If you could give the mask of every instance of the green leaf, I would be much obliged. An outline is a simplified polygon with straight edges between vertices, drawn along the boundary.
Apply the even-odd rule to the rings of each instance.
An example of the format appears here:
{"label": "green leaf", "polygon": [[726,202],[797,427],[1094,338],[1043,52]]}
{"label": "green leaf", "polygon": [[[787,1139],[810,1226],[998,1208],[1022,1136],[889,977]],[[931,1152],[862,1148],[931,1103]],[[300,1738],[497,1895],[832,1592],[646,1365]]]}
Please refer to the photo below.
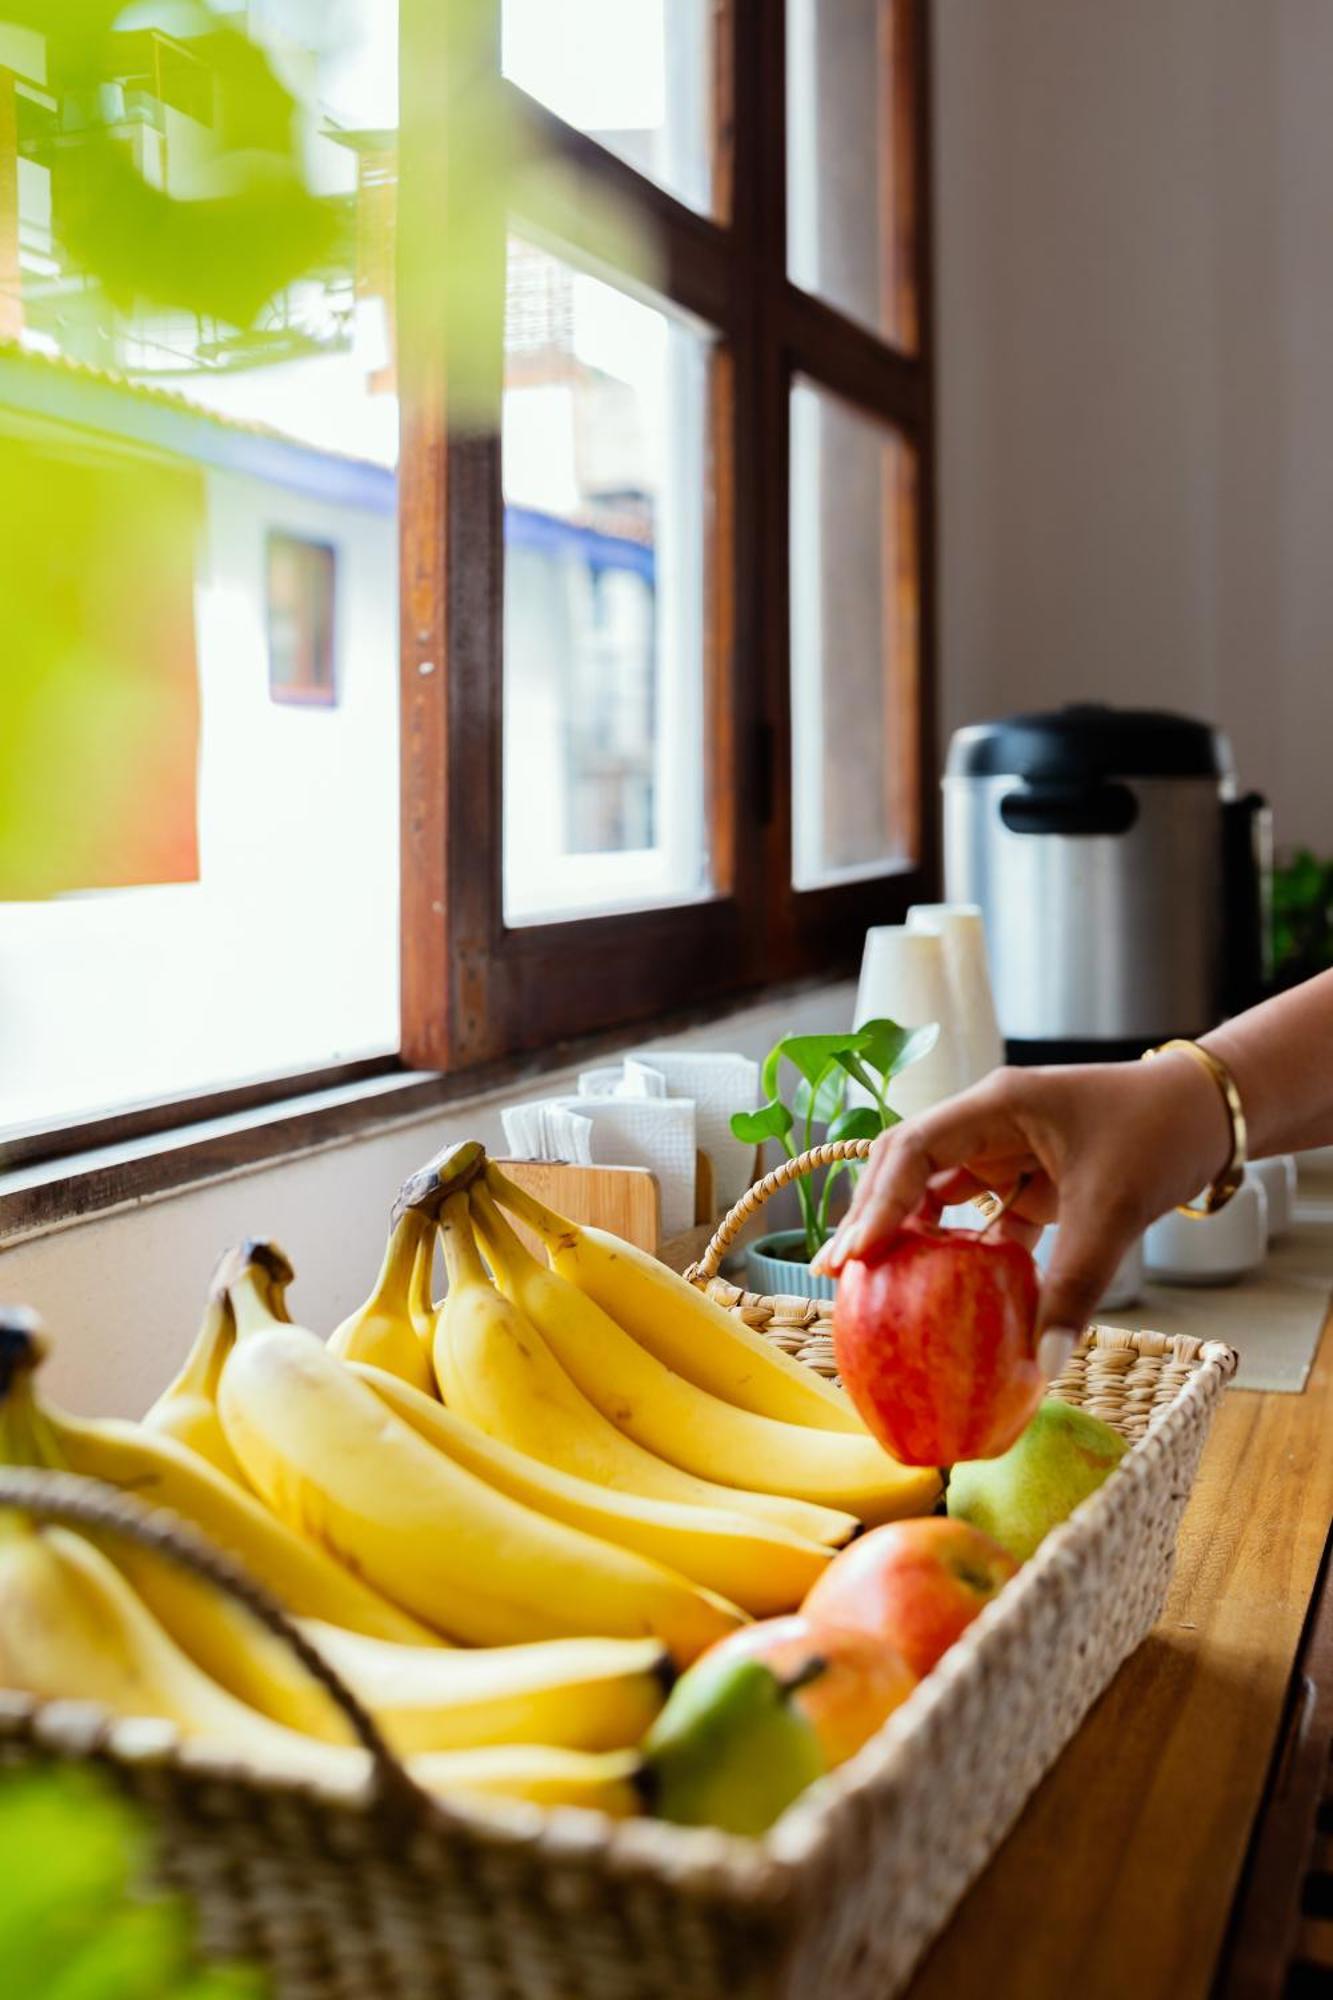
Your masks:
{"label": "green leaf", "polygon": [[784,1036],[770,1048],[762,1066],[760,1080],[761,1088],[768,1099],[777,1099],[779,1092],[779,1079],[782,1059],[786,1043],[791,1037]]}
{"label": "green leaf", "polygon": [[906,1028],[886,1017],[865,1023],[860,1031],[860,1052],[868,1063],[886,1079],[896,1074],[931,1051],[938,1040],[940,1029],[938,1022],[915,1028]]}
{"label": "green leaf", "polygon": [[307,192],[292,162],[269,154],[238,162],[231,193],[214,199],[182,200],[149,186],[117,143],[105,133],[91,131],[55,158],[52,196],[63,244],[73,261],[99,278],[112,301],[127,310],[142,299],[212,317],[237,327],[249,327],[270,299],[332,250],[337,232],[336,211]]}
{"label": "green leaf", "polygon": [[53,1768],[0,1779],[0,1993],[30,2000],[262,2000],[268,1985],[257,1973],[233,1967],[202,1968],[195,1953],[193,1916],[185,1898],[148,1893],[142,1883],[150,1855],[149,1824],[101,1779],[83,1768]]}
{"label": "green leaf", "polygon": [[56,1977],[43,1987],[44,2000],[161,2000],[176,1993],[179,1979],[190,1965],[192,1924],[184,1903],[162,1900],[123,1905],[108,1915]]}
{"label": "green leaf", "polygon": [[793,1116],[789,1108],[776,1099],[756,1111],[732,1113],[730,1125],[733,1136],[743,1143],[760,1145],[770,1138],[783,1138],[792,1130]]}
{"label": "green leaf", "polygon": [[827,1136],[829,1143],[859,1139],[872,1139],[878,1136],[883,1128],[883,1120],[878,1109],[873,1106],[858,1105],[847,1108],[829,1125]]}
{"label": "green leaf", "polygon": [[797,1120],[804,1121],[809,1115],[816,1124],[828,1124],[838,1113],[841,1108],[847,1084],[846,1072],[835,1064],[831,1063],[817,1086],[813,1086],[806,1078],[802,1077],[795,1094],[793,1106]]}
{"label": "green leaf", "polygon": [[787,1036],[778,1046],[782,1054],[813,1087],[817,1087],[830,1064],[859,1046],[859,1038],[854,1032],[835,1035],[807,1035]]}

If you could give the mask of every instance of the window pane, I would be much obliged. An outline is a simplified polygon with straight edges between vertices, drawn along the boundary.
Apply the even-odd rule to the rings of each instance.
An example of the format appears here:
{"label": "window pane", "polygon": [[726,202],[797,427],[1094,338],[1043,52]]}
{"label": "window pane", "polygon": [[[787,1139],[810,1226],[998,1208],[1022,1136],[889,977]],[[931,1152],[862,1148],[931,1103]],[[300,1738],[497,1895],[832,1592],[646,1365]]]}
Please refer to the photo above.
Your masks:
{"label": "window pane", "polygon": [[818,0],[787,0],[788,257],[792,281],[903,348],[915,349],[917,334],[910,262],[910,223],[915,202],[911,163],[911,136],[901,109],[910,100],[896,89],[909,56],[907,33],[914,0],[841,0],[832,8]]}
{"label": "window pane", "polygon": [[791,400],[791,684],[793,763],[793,880],[799,890],[871,873],[910,857],[914,841],[914,758],[918,588],[913,454],[900,436],[821,389],[798,381]]}
{"label": "window pane", "polygon": [[566,122],[590,136],[693,207],[707,212],[713,201],[713,37],[716,0],[503,0],[502,61],[504,74]]}
{"label": "window pane", "polygon": [[[396,181],[397,11],[391,0],[268,0],[226,13],[297,100],[297,139],[318,256],[292,259],[254,315],[229,318],[221,296],[129,309],[96,253],[77,254],[68,135],[84,133],[134,168],[133,201],[168,201],[173,228],[197,194],[233,185],[225,149],[242,108],[239,145],[265,146],[264,119],[280,99],[238,39],[166,4],[127,9],[98,90],[63,86],[40,33],[0,33],[0,515],[0,589],[8,630],[0,680],[8,726],[0,747],[0,1129],[35,1127],[125,1104],[391,1050],[397,1046],[397,601],[393,234]],[[198,238],[186,263],[216,279],[226,265]],[[231,251],[233,265],[255,258],[255,239]]]}
{"label": "window pane", "polygon": [[504,904],[508,922],[685,899],[707,889],[702,736],[703,519],[706,341],[681,322],[515,238],[508,263],[503,451],[505,516],[504,783]]}

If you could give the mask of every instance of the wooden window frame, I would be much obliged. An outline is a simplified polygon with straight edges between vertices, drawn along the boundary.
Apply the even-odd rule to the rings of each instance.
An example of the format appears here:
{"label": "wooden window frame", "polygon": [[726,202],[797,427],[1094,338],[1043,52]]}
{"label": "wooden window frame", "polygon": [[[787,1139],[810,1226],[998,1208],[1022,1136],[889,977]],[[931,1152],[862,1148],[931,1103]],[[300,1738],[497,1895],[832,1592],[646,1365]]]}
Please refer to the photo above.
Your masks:
{"label": "wooden window frame", "polygon": [[[413,1068],[464,1071],[600,1029],[632,1026],[667,1011],[854,963],[869,924],[901,920],[909,903],[934,893],[937,871],[934,797],[935,519],[929,177],[929,0],[881,0],[887,43],[886,155],[878,165],[888,196],[895,346],[791,283],[787,271],[785,11],[782,0],[718,0],[717,69],[720,96],[715,176],[727,221],[700,215],[504,82],[497,85],[519,125],[572,173],[609,192],[652,233],[661,253],[663,297],[718,332],[711,368],[705,685],[706,789],[715,891],[698,903],[507,927],[502,896],[503,549],[497,365],[490,421],[451,428],[438,355],[405,349],[405,413],[400,495],[402,526],[402,1060]],[[906,805],[914,859],[870,878],[802,892],[791,887],[788,450],[790,383],[800,375],[889,426],[911,444],[915,491],[914,592],[898,581],[885,617],[916,643],[909,659],[892,661],[902,722],[895,782]],[[423,100],[413,104],[411,66],[405,81],[403,201],[430,201],[447,231],[452,189],[466,186],[465,162],[454,175]],[[497,239],[492,272],[497,361],[502,347],[504,244]],[[591,251],[572,235],[568,254]]]}

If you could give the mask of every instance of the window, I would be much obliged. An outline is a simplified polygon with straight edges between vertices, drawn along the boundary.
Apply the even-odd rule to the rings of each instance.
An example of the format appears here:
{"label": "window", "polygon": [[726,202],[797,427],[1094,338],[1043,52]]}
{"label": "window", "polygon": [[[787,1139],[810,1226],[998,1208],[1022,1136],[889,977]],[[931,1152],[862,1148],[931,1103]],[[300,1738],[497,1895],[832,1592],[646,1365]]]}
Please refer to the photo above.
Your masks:
{"label": "window", "polygon": [[516,237],[509,242],[501,464],[504,495],[504,916],[511,923],[694,897],[706,892],[709,868],[703,796],[702,629],[704,538],[701,511],[707,353],[706,338],[655,303],[645,303]]}
{"label": "window", "polygon": [[[926,0],[483,0],[491,33],[462,100],[496,102],[540,173],[504,187],[444,105],[443,9],[390,0],[218,8],[216,33],[164,0],[144,0],[113,39],[115,79],[71,98],[35,32],[0,40],[0,489],[31,497],[0,555],[9,654],[25,676],[0,751],[0,1138],[164,1099],[291,1090],[295,1080],[376,1068],[456,1071],[854,960],[867,923],[891,920],[931,886],[932,418],[925,206]],[[193,218],[236,127],[227,52],[245,32],[293,100],[301,166],[317,212],[302,278],[263,288],[278,237],[256,228],[243,245],[252,270],[193,306],[138,304],[68,245],[67,137],[92,123],[139,196]],[[464,405],[447,354],[447,245],[467,239],[480,386]]]}
{"label": "window", "polygon": [[718,124],[712,37],[717,20],[712,0],[522,0],[502,0],[502,73],[573,128],[594,138],[627,163],[697,209],[710,211],[714,198],[712,164]]}
{"label": "window", "polygon": [[[763,9],[746,0],[498,0],[504,101],[567,184],[556,219],[514,202],[494,264],[495,321],[505,360],[489,411],[435,409],[408,441],[404,473],[426,505],[405,501],[406,574],[422,580],[404,657],[404,734],[447,770],[447,786],[418,785],[404,843],[404,1048],[422,1067],[465,1067],[757,985],[848,964],[868,923],[891,921],[933,877],[933,804],[923,791],[930,731],[932,434],[924,217],[925,0],[791,0]],[[467,178],[436,133],[405,166],[404,196],[422,179],[449,197]],[[609,199],[623,232],[656,250],[651,269],[624,267],[596,209]],[[432,131],[426,97],[408,127]]]}
{"label": "window", "polygon": [[272,700],[330,706],[336,703],[335,617],[337,554],[335,546],[272,529],[267,536],[267,620],[269,687]]}
{"label": "window", "polygon": [[903,435],[801,377],[792,388],[790,458],[791,664],[793,873],[798,890],[869,876],[912,859],[916,747],[910,725],[916,670],[915,460]]}
{"label": "window", "polygon": [[[292,0],[249,12],[249,32],[294,93],[306,179],[337,232],[317,268],[270,300],[252,328],[170,306],[127,306],[66,247],[59,134],[87,112],[48,70],[43,36],[10,34],[0,48],[0,489],[6,504],[0,575],[7,634],[0,780],[23,797],[0,827],[0,1133],[398,1052],[397,417],[391,217],[398,33],[394,6],[365,0],[320,13]],[[101,90],[96,115],[146,191],[185,203],[210,159],[227,43],[147,25],[115,38],[116,81]]]}

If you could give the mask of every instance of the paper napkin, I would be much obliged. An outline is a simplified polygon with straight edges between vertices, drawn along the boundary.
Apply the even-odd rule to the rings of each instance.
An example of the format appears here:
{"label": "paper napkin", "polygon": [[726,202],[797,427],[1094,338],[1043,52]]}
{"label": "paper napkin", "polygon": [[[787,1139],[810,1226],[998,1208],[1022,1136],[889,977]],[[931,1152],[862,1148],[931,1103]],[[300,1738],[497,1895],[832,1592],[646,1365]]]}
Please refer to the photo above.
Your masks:
{"label": "paper napkin", "polygon": [[758,1103],[759,1065],[741,1054],[647,1048],[632,1051],[625,1059],[627,1072],[632,1064],[662,1076],[670,1101],[689,1098],[695,1104],[697,1144],[713,1162],[716,1197],[720,1211],[732,1207],[749,1186],[753,1171],[755,1148],[733,1138],[729,1120],[734,1111],[754,1109]]}

